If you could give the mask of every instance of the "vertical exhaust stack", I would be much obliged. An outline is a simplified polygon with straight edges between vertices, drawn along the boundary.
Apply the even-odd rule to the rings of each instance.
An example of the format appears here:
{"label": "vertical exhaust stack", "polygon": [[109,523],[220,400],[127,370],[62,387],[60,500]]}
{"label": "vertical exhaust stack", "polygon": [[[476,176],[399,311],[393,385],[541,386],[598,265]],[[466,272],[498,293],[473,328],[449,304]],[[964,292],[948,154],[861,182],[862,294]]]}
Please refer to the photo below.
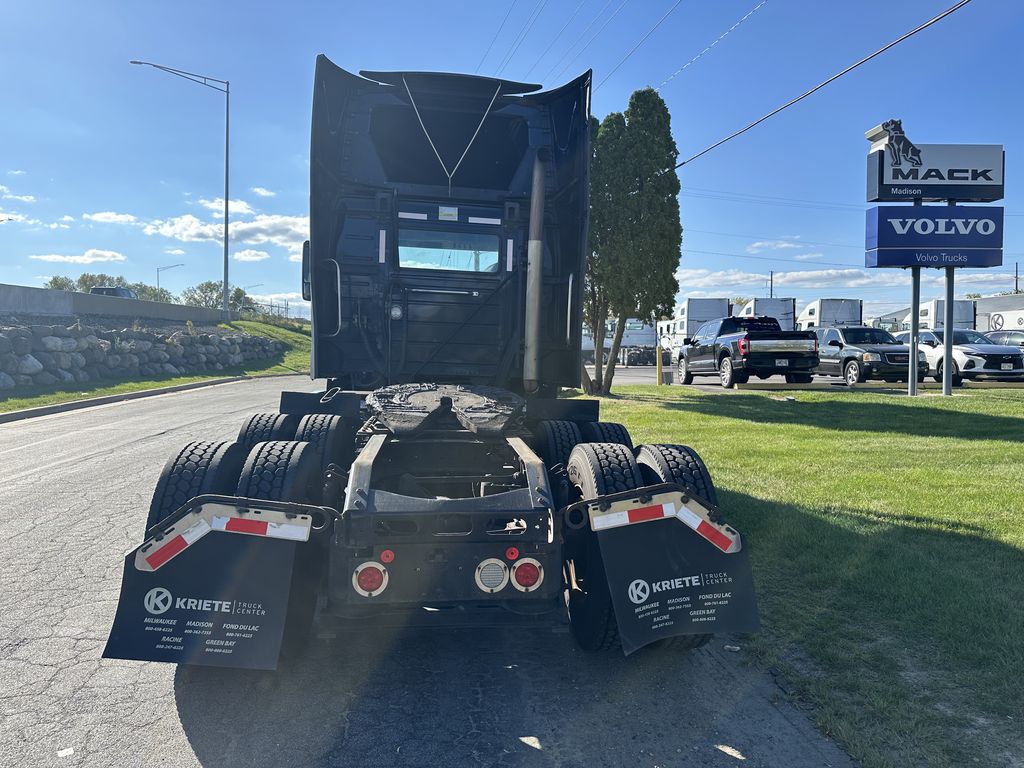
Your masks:
{"label": "vertical exhaust stack", "polygon": [[536,393],[540,387],[540,329],[542,302],[544,219],[545,205],[544,175],[547,150],[541,147],[537,152],[534,160],[532,182],[529,227],[528,256],[526,291],[524,357],[523,372],[524,388],[527,393]]}

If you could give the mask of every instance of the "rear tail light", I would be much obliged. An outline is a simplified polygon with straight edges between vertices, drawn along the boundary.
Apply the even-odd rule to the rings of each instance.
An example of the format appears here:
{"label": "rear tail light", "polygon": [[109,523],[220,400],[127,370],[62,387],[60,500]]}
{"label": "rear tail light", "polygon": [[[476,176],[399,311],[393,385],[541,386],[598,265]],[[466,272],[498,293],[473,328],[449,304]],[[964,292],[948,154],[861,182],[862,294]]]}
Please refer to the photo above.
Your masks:
{"label": "rear tail light", "polygon": [[386,568],[378,562],[368,561],[357,566],[353,573],[352,580],[353,587],[357,593],[365,597],[371,597],[381,594],[388,586],[388,573]]}
{"label": "rear tail light", "polygon": [[815,337],[814,342],[814,354],[818,356],[819,350],[819,341],[817,337]]}
{"label": "rear tail light", "polygon": [[515,563],[512,567],[512,582],[514,587],[520,591],[525,592],[530,592],[538,588],[541,584],[543,580],[543,567],[540,562],[532,558],[522,558]]}
{"label": "rear tail light", "polygon": [[489,558],[480,562],[476,568],[474,576],[476,584],[480,590],[492,595],[501,590],[509,583],[509,569],[502,560],[495,558]]}
{"label": "rear tail light", "polygon": [[750,346],[748,338],[741,338],[738,343],[739,355],[747,355],[749,352]]}

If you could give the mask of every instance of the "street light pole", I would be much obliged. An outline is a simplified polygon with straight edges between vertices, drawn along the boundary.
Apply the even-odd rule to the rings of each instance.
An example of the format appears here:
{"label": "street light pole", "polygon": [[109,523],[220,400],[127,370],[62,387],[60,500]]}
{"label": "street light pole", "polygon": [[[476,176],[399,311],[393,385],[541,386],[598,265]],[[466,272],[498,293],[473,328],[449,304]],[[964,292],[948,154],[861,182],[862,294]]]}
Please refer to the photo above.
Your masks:
{"label": "street light pole", "polygon": [[225,319],[230,318],[229,301],[229,157],[230,135],[230,92],[229,81],[219,79],[144,61],[132,60],[129,64],[149,66],[205,86],[225,94],[225,157],[224,180],[223,262],[222,309]]}
{"label": "street light pole", "polygon": [[178,264],[169,265],[167,266],[157,267],[156,272],[156,285],[158,291],[160,288],[160,273],[167,270],[185,265],[180,263]]}

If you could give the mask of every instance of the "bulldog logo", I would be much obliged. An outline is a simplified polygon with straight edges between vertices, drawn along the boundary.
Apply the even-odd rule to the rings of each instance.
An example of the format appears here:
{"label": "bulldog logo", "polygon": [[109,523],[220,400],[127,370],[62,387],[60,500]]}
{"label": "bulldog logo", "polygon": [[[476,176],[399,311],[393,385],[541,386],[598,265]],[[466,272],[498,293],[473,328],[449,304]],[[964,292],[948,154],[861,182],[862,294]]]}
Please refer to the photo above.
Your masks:
{"label": "bulldog logo", "polygon": [[920,167],[922,162],[920,149],[907,138],[903,130],[901,120],[888,120],[882,124],[882,129],[888,133],[888,141],[887,145],[889,152],[892,167],[901,167],[904,160],[914,167]]}

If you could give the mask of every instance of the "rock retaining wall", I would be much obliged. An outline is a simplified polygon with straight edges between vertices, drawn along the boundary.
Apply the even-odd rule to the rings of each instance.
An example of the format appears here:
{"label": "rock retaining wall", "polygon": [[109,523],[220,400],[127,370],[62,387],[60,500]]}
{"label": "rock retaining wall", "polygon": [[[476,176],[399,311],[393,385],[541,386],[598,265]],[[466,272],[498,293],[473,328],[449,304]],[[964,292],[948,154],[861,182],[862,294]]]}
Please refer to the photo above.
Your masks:
{"label": "rock retaining wall", "polygon": [[74,385],[102,379],[122,380],[166,376],[178,376],[224,370],[252,360],[266,360],[283,353],[285,346],[278,341],[237,332],[210,333],[179,330],[169,333],[153,330],[106,330],[93,326],[78,324],[68,327],[57,325],[32,325],[0,326],[0,391],[20,386],[39,386]]}

